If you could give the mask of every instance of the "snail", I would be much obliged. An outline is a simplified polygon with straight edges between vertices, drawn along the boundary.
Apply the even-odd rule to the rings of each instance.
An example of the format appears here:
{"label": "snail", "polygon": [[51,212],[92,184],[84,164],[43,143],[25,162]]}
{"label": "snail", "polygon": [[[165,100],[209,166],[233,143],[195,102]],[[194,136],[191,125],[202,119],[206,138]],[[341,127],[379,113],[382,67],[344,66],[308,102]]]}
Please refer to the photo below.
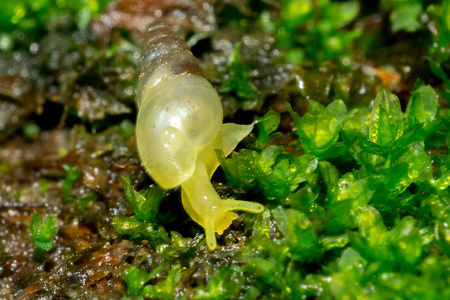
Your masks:
{"label": "snail", "polygon": [[208,248],[213,251],[217,246],[215,233],[222,234],[236,216],[233,212],[239,210],[259,214],[263,209],[262,204],[246,201],[221,199],[210,182],[211,177],[220,164],[214,149],[220,149],[228,156],[239,142],[253,130],[253,124],[241,125],[230,123],[222,124],[223,112],[219,96],[211,84],[202,76],[199,64],[183,40],[176,36],[174,32],[163,23],[154,23],[147,31],[138,68],[139,78],[136,100],[138,111],[136,128],[137,146],[143,167],[156,183],[166,190],[181,186],[182,205],[190,217],[204,228]]}

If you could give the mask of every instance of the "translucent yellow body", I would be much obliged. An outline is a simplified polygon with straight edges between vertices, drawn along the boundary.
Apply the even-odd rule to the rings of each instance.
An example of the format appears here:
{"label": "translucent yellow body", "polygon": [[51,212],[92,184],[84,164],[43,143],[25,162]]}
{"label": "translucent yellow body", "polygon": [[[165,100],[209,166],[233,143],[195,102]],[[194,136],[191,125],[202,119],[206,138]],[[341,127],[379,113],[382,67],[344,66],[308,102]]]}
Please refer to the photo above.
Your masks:
{"label": "translucent yellow body", "polygon": [[168,189],[181,185],[183,206],[191,218],[199,224],[204,227],[208,248],[213,251],[216,247],[215,231],[220,234],[229,227],[232,221],[237,216],[231,211],[240,210],[256,213],[261,212],[264,207],[260,204],[246,201],[230,200],[222,200],[211,185],[210,179],[219,164],[216,154],[214,149],[221,149],[226,155],[230,154],[239,142],[252,131],[253,125],[222,124],[223,115],[221,103],[215,90],[207,80],[200,76],[192,74],[183,74],[178,76],[157,81],[157,76],[150,77],[141,89],[137,100],[139,108],[136,131],[138,150],[144,167],[153,179],[162,187]]}

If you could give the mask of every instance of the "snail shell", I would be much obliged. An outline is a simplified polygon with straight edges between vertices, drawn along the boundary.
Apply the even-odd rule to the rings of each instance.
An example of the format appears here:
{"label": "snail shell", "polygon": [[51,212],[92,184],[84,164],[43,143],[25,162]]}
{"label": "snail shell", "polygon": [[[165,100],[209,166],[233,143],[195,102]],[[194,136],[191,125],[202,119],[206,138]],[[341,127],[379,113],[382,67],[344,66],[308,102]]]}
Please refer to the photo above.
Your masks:
{"label": "snail shell", "polygon": [[137,95],[138,116],[136,129],[138,150],[144,167],[148,173],[162,188],[169,189],[181,185],[183,206],[192,219],[205,228],[206,239],[209,250],[214,250],[216,246],[215,232],[222,234],[236,216],[232,211],[241,210],[256,213],[263,211],[263,206],[257,203],[235,200],[222,200],[212,186],[210,180],[219,163],[214,149],[221,149],[225,155],[229,155],[239,142],[252,131],[253,125],[222,124],[223,114],[221,102],[215,89],[201,74],[201,70],[196,59],[183,41],[173,33],[171,29],[162,23],[156,23],[148,29],[139,66],[139,81]]}

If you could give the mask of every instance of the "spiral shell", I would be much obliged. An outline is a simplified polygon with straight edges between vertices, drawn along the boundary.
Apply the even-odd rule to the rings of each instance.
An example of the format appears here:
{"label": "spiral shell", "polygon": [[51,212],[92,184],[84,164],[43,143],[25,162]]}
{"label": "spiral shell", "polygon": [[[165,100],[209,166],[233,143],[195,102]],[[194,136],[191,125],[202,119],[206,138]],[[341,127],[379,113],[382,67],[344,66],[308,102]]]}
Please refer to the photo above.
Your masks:
{"label": "spiral shell", "polygon": [[227,156],[234,149],[239,141],[251,132],[253,125],[222,124],[223,114],[221,103],[217,92],[202,75],[197,61],[184,42],[162,23],[156,23],[148,30],[139,67],[139,82],[137,96],[138,113],[136,130],[138,150],[144,167],[150,176],[162,187],[168,189],[181,185],[183,206],[192,219],[205,228],[207,244],[210,250],[216,249],[215,231],[220,234],[229,226],[236,215],[230,211],[241,210],[257,213],[262,211],[263,206],[257,203],[235,200],[221,200],[209,181],[219,164],[214,149],[221,149]]}

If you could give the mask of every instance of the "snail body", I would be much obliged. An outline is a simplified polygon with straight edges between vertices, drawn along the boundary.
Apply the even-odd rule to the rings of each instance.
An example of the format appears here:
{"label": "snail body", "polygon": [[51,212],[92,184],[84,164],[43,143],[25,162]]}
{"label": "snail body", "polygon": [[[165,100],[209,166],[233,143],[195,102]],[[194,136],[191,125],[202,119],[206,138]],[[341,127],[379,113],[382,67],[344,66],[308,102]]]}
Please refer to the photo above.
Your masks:
{"label": "snail body", "polygon": [[183,206],[190,217],[204,228],[208,247],[211,251],[216,248],[215,232],[222,234],[236,216],[232,211],[241,210],[256,213],[261,212],[264,207],[260,204],[246,201],[232,200],[222,200],[212,186],[210,179],[219,163],[214,149],[221,149],[225,155],[229,155],[239,142],[252,131],[253,125],[222,124],[223,114],[221,103],[217,92],[202,75],[197,61],[184,42],[162,23],[157,23],[150,27],[145,40],[139,67],[139,81],[136,100],[138,109],[136,130],[138,151],[144,168],[157,184],[166,189],[181,186]]}

